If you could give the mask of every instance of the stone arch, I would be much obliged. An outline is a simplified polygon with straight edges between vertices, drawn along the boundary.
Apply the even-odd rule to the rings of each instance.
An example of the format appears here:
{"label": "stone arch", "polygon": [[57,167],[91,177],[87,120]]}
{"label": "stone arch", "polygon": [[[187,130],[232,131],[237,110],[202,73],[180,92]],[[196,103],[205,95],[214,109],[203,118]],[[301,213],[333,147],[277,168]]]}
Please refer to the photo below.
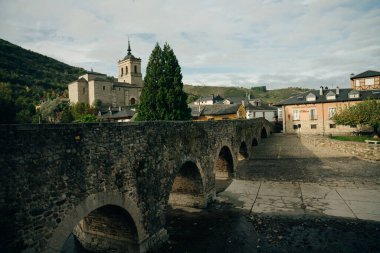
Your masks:
{"label": "stone arch", "polygon": [[267,138],[268,134],[267,135],[267,131],[265,127],[264,126],[261,130],[261,136],[260,134],[261,138],[262,139]]}
{"label": "stone arch", "polygon": [[130,214],[122,207],[114,205],[106,205],[96,209],[83,218],[73,229],[73,233],[75,236],[86,250],[97,252],[106,252],[111,250],[116,253],[129,252],[139,252],[139,248],[136,224],[134,222]]}
{"label": "stone arch", "polygon": [[80,222],[93,211],[102,207],[110,205],[118,207],[124,210],[129,214],[136,228],[136,240],[139,244],[148,238],[147,234],[144,227],[141,213],[136,203],[130,198],[118,192],[99,192],[101,193],[92,194],[78,204],[62,221],[54,231],[52,236],[49,242],[47,252],[61,252],[63,246],[66,240]]}
{"label": "stone arch", "polygon": [[250,146],[254,147],[258,145],[258,142],[256,137],[255,136],[252,140],[252,145]]}
{"label": "stone arch", "polygon": [[220,149],[217,154],[217,155],[215,163],[215,167],[214,172],[215,170],[215,177],[218,179],[225,179],[232,178],[234,173],[234,161],[231,150],[228,146],[224,145]]}
{"label": "stone arch", "polygon": [[168,201],[169,205],[181,206],[200,207],[207,207],[207,198],[205,192],[204,181],[204,177],[199,165],[189,159],[181,165],[181,166],[173,181]]}
{"label": "stone arch", "polygon": [[239,149],[238,159],[239,161],[247,159],[249,156],[248,149],[246,144],[243,140],[243,142],[241,142]]}

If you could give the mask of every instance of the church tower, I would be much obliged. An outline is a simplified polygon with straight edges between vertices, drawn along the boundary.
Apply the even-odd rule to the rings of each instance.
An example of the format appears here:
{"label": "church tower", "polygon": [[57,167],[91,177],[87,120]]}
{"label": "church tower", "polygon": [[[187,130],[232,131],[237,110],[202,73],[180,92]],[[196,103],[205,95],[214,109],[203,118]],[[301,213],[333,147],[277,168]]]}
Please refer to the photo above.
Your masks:
{"label": "church tower", "polygon": [[135,85],[142,86],[143,81],[142,83],[141,64],[141,59],[136,57],[131,54],[131,49],[129,39],[128,42],[128,52],[127,54],[122,60],[118,61],[118,82],[123,82]]}

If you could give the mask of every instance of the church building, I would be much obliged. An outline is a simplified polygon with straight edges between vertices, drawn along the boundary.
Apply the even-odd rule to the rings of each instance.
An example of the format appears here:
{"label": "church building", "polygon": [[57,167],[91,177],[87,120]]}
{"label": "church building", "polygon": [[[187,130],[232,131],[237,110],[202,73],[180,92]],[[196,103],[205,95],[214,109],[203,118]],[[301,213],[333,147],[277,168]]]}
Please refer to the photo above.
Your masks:
{"label": "church building", "polygon": [[108,77],[104,74],[93,72],[89,72],[79,77],[78,80],[68,84],[69,98],[71,103],[84,103],[94,105],[95,101],[100,100],[103,106],[114,107],[132,106],[138,104],[143,85],[141,70],[141,59],[132,55],[131,50],[130,43],[128,40],[128,53],[123,59],[118,61],[118,78],[116,79]]}

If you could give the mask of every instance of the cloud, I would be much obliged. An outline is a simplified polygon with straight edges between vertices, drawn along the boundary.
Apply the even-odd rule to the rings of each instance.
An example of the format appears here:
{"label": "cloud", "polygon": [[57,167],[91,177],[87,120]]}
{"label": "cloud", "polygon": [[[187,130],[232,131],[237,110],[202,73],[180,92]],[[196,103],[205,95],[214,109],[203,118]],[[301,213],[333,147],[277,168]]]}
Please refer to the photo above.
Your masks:
{"label": "cloud", "polygon": [[215,1],[153,0],[73,1],[14,0],[0,2],[0,14],[2,18],[0,25],[0,37],[27,48],[53,57],[70,64],[116,76],[117,72],[116,63],[126,54],[128,36],[130,37],[133,54],[141,58],[144,70],[155,42],[162,44],[168,42],[173,48],[182,67],[184,82],[197,84],[250,86],[265,84],[271,89],[278,87],[292,86],[317,87],[323,82],[348,87],[349,73],[359,73],[368,69],[380,70],[380,2],[375,0],[325,0],[321,1],[307,0],[303,1],[279,0],[237,0],[233,1],[223,0]]}

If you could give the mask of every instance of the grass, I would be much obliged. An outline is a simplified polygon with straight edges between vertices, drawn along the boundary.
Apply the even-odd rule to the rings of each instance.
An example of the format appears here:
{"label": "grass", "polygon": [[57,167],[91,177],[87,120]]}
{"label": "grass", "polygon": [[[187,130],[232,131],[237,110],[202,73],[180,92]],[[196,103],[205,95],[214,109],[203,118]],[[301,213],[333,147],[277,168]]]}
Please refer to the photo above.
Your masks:
{"label": "grass", "polygon": [[343,141],[349,141],[360,142],[364,142],[366,140],[378,140],[380,139],[375,139],[371,136],[331,136],[331,140],[332,139]]}

